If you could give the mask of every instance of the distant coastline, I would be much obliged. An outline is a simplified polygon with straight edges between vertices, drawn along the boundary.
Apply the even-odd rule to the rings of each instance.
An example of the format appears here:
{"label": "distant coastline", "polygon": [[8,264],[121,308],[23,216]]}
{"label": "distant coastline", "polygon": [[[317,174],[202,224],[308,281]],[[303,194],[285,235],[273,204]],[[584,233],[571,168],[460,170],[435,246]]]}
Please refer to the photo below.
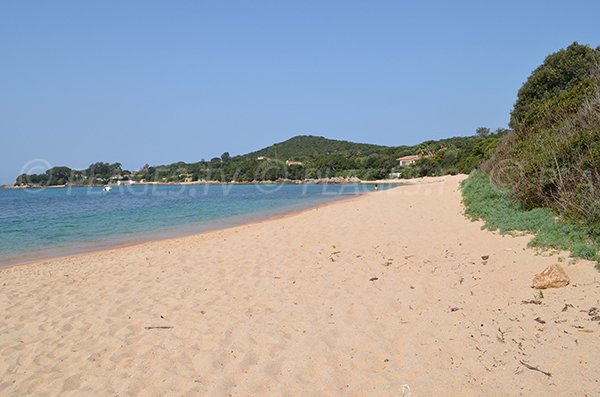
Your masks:
{"label": "distant coastline", "polygon": [[233,181],[226,182],[214,180],[204,181],[180,182],[138,182],[119,185],[115,183],[103,184],[84,184],[44,185],[0,185],[0,189],[33,189],[56,188],[88,187],[119,186],[123,187],[134,186],[166,186],[189,185],[254,185],[259,184],[263,185],[282,184],[375,184],[410,184],[409,180],[403,179],[362,180],[357,178],[350,178],[334,177],[330,178],[306,179],[301,180],[281,179],[277,180]]}

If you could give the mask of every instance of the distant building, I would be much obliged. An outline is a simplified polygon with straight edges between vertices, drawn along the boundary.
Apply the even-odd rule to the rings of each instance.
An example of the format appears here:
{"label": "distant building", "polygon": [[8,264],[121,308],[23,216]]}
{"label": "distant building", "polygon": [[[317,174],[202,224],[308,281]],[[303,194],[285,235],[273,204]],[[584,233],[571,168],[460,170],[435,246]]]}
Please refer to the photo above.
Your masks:
{"label": "distant building", "polygon": [[183,182],[188,183],[193,182],[193,174],[182,174],[178,176],[182,179],[183,179]]}
{"label": "distant building", "polygon": [[295,165],[296,166],[303,166],[303,163],[298,161],[296,161],[286,160],[286,165],[289,166]]}
{"label": "distant building", "polygon": [[405,156],[397,158],[396,161],[398,161],[398,166],[402,167],[415,164],[417,160],[418,161],[423,157],[420,155],[408,155],[410,156]]}
{"label": "distant building", "polygon": [[268,158],[263,156],[259,156],[258,158],[257,156],[257,160],[261,161],[266,160],[268,160]]}

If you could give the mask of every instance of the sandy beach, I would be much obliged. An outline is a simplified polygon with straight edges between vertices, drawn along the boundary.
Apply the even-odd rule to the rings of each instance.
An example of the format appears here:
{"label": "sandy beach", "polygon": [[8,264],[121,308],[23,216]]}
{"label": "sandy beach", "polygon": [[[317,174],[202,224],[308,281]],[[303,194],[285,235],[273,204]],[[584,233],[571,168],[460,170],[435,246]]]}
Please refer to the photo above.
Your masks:
{"label": "sandy beach", "polygon": [[[513,237],[481,230],[481,223],[465,219],[458,185],[463,176],[424,179],[414,184],[367,194],[284,217],[223,230],[0,269],[0,396],[403,396],[594,396],[600,389],[600,323],[590,320],[589,308],[600,307],[600,275],[591,262],[579,261],[571,265],[567,254],[541,254],[527,247],[529,236]],[[533,276],[561,258],[572,283],[565,288],[544,290],[542,299],[531,286]]]}

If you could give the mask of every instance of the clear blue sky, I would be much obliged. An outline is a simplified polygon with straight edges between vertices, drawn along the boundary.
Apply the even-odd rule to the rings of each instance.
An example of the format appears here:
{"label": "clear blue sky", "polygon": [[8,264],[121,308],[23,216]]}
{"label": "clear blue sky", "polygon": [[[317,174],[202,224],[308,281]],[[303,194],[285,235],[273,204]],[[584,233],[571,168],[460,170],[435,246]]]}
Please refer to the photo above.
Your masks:
{"label": "clear blue sky", "polygon": [[3,1],[0,6],[0,183],[12,183],[24,164],[39,157],[52,164],[83,168],[95,161],[120,161],[128,169],[137,169],[145,163],[156,164],[209,158],[228,150],[232,155],[245,153],[301,133],[387,145],[414,144],[427,139],[472,134],[478,126],[505,127],[519,87],[545,56],[576,41],[594,46],[600,45],[600,1],[306,1],[52,1]]}

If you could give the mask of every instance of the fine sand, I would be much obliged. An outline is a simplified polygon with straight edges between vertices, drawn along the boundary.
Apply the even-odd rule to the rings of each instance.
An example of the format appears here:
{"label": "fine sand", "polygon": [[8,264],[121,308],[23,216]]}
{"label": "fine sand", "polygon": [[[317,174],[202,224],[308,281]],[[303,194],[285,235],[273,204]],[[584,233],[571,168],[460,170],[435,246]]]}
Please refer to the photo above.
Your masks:
{"label": "fine sand", "polygon": [[540,304],[525,303],[539,294],[530,287],[534,274],[559,261],[559,255],[539,254],[526,247],[529,237],[511,237],[480,230],[481,223],[465,220],[457,183],[464,177],[444,177],[372,193],[278,219],[192,236],[153,242],[90,254],[54,259],[0,270],[0,396],[333,396],[591,396],[600,394],[600,325],[588,315],[589,308],[600,307],[600,275],[591,262],[562,263],[572,281],[568,287],[544,291]]}

